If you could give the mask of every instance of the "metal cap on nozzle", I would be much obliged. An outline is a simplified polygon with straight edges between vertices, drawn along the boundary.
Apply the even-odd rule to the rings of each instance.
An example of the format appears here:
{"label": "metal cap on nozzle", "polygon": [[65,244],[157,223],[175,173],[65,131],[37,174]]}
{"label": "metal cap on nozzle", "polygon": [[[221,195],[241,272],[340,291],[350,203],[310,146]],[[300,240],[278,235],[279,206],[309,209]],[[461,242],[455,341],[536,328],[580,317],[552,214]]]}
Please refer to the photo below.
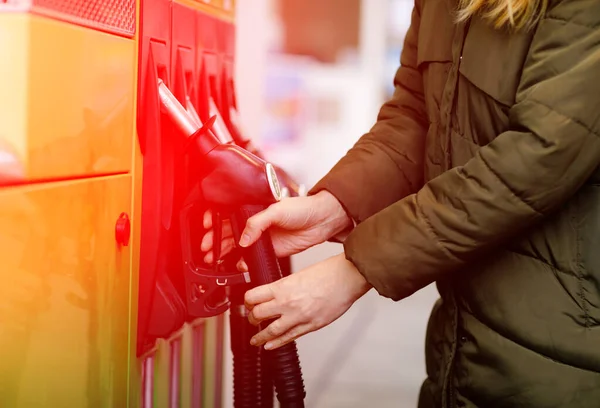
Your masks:
{"label": "metal cap on nozzle", "polygon": [[274,166],[270,163],[266,163],[266,168],[267,178],[272,194],[276,201],[280,201],[282,198],[282,193]]}

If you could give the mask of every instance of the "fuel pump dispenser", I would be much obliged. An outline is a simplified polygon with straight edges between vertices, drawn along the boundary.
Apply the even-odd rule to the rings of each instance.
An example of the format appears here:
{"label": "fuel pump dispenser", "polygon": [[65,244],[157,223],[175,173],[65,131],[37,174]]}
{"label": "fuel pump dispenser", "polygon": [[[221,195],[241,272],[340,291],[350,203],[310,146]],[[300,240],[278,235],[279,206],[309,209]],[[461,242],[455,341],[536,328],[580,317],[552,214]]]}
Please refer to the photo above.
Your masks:
{"label": "fuel pump dispenser", "polygon": [[[292,342],[275,350],[269,351],[250,346],[250,339],[259,330],[248,322],[243,299],[245,291],[252,287],[271,283],[281,278],[282,274],[269,234],[265,234],[253,245],[247,248],[239,248],[226,257],[221,257],[221,219],[231,219],[235,242],[239,240],[248,218],[281,199],[282,194],[275,168],[256,155],[233,143],[223,143],[213,131],[213,125],[218,118],[214,115],[204,124],[179,103],[164,83],[158,79],[158,90],[161,106],[174,125],[185,138],[183,159],[185,170],[184,181],[185,197],[179,215],[182,254],[183,277],[188,314],[199,316],[214,316],[230,309],[231,343],[234,361],[234,407],[272,407],[274,385],[280,406],[284,408],[304,407],[305,392],[296,344]],[[201,222],[204,212],[209,209],[213,215],[214,261],[210,268],[194,260],[200,250]],[[241,255],[248,266],[248,272],[238,272],[236,262]],[[221,296],[226,287],[228,296]]]}

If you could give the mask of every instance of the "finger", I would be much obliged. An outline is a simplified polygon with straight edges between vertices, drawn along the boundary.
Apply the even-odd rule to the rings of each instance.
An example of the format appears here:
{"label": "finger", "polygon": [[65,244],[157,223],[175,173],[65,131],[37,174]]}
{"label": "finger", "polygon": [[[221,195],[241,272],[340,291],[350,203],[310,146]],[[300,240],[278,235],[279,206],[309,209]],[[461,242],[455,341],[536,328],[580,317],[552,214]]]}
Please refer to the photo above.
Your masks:
{"label": "finger", "polygon": [[222,237],[229,237],[233,236],[233,232],[232,227],[230,220],[226,219],[227,220],[223,220],[222,227]]}
{"label": "finger", "polygon": [[[214,230],[211,229],[203,236],[201,244],[201,251],[205,252],[209,251],[213,248],[214,234]],[[223,240],[233,237],[233,233],[231,223],[229,220],[224,220],[222,226],[222,232],[221,236]],[[223,244],[222,247],[223,249]]]}
{"label": "finger", "polygon": [[[233,238],[229,238],[223,241],[222,240],[221,251],[221,256],[223,256],[229,253],[235,246],[235,244]],[[213,251],[211,251],[206,254],[204,258],[204,262],[209,264],[213,262],[214,262],[214,255]]]}
{"label": "finger", "polygon": [[273,289],[273,284],[267,284],[252,289],[246,292],[244,297],[246,308],[251,311],[257,304],[267,302],[274,299],[275,295]]}
{"label": "finger", "polygon": [[248,267],[244,260],[243,261],[243,257],[242,259],[240,259],[236,265],[237,269],[242,272],[246,272],[248,271]]}
{"label": "finger", "polygon": [[255,215],[248,219],[240,240],[240,246],[245,247],[249,246],[258,240],[264,231],[266,231],[271,225],[276,224],[281,216],[276,203],[263,211]]}
{"label": "finger", "polygon": [[285,333],[297,324],[297,323],[290,319],[289,320],[284,317],[282,317],[272,322],[264,329],[254,336],[252,338],[250,344],[256,346],[260,346],[266,343],[279,337]]}
{"label": "finger", "polygon": [[209,210],[208,210],[204,213],[203,220],[203,227],[206,229],[208,229],[212,228],[212,212]]}
{"label": "finger", "polygon": [[268,320],[276,318],[280,316],[280,309],[278,304],[274,299],[265,303],[262,303],[254,307],[250,312],[248,318],[251,324],[256,326],[265,320]]}
{"label": "finger", "polygon": [[267,342],[264,347],[267,350],[273,350],[283,346],[293,341],[294,341],[300,337],[313,331],[311,324],[302,324],[292,328],[282,335],[272,340]]}
{"label": "finger", "polygon": [[201,244],[201,251],[206,252],[212,250],[213,246],[213,242],[214,238],[213,239],[214,234],[213,230],[210,230],[203,236]]}

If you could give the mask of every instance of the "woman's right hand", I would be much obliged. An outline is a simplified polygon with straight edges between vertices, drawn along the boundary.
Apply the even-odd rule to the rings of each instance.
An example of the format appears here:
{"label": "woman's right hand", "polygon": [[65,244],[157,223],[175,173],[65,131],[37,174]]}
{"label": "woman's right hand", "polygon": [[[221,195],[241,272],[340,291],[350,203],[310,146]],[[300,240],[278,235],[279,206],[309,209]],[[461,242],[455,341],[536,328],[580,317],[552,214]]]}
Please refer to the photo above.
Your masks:
{"label": "woman's right hand", "polygon": [[[324,190],[312,196],[288,198],[274,204],[249,219],[243,232],[239,245],[245,247],[251,245],[259,239],[263,232],[269,229],[276,255],[280,258],[289,256],[321,243],[342,232],[352,226],[352,222],[337,199],[330,193]],[[230,251],[234,244],[230,221],[223,222],[222,237],[222,253],[224,254]],[[203,238],[201,247],[202,251],[206,252],[205,261],[209,263],[213,262],[212,255],[212,229]],[[207,230],[212,228],[212,219],[211,214],[207,212],[204,218],[204,226]]]}

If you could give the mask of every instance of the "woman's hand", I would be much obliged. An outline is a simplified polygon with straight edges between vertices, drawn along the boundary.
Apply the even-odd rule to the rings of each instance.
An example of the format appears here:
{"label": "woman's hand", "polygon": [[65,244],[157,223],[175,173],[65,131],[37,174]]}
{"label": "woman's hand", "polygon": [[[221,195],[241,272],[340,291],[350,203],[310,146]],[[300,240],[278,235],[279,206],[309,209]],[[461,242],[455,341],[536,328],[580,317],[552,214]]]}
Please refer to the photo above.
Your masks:
{"label": "woman's hand", "polygon": [[252,324],[257,325],[266,320],[275,320],[253,337],[251,344],[257,346],[265,345],[265,349],[275,349],[292,341],[303,335],[321,328],[333,322],[348,310],[352,304],[372,288],[352,263],[345,258],[344,254],[340,254],[275,282],[249,290],[245,295],[246,308],[250,311],[249,319]]}
{"label": "woman's hand", "polygon": [[[263,232],[269,229],[276,255],[280,258],[292,255],[313,246],[321,243],[352,226],[352,222],[337,199],[327,191],[322,191],[313,196],[288,198],[272,205],[265,210],[249,219],[242,235],[240,245],[246,247],[258,240]],[[221,251],[224,256],[235,246],[230,221],[223,221]],[[212,263],[213,233],[211,229],[202,239],[201,250],[208,253],[205,256],[205,262]],[[203,224],[206,229],[212,228],[212,217],[208,211],[205,215]]]}

